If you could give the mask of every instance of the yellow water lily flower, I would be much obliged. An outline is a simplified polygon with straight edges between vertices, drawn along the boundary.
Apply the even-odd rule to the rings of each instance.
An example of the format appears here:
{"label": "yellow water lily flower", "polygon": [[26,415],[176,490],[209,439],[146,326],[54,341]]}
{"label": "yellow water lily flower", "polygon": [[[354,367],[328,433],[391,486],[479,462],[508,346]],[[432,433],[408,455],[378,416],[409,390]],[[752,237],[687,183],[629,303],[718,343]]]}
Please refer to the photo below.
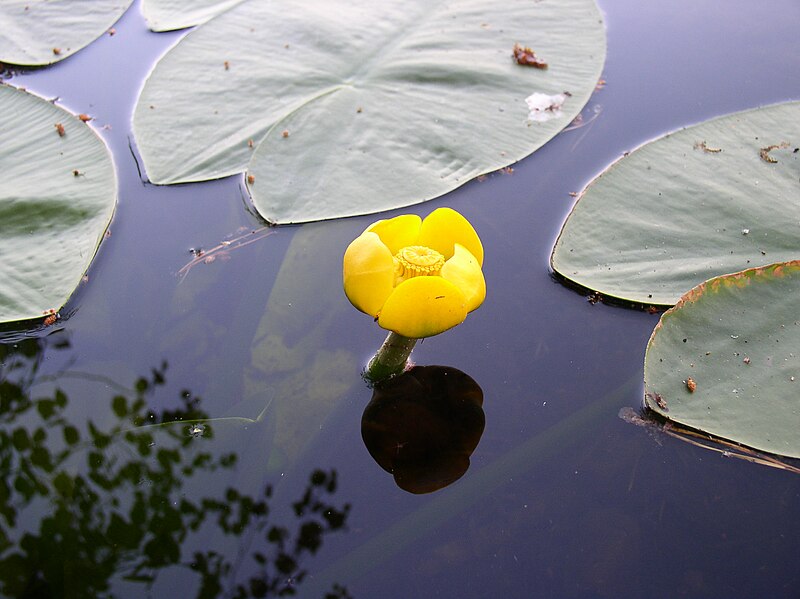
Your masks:
{"label": "yellow water lily flower", "polygon": [[472,226],[461,214],[450,208],[439,208],[422,220],[419,216],[409,214],[375,222],[348,246],[344,256],[343,271],[344,290],[348,298],[357,309],[375,318],[380,326],[405,337],[417,339],[436,335],[459,324],[484,301],[486,290],[482,269],[483,249],[480,239]]}

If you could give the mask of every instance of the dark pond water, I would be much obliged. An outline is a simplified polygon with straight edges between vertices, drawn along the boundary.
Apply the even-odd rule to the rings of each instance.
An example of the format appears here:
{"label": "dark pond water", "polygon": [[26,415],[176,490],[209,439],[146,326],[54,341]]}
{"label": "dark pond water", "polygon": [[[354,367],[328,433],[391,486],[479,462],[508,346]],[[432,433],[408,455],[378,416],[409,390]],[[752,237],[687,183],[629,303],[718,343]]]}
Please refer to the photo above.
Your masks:
{"label": "dark pond water", "polygon": [[[487,302],[457,329],[419,344],[413,356],[418,365],[442,364],[467,373],[482,389],[485,426],[466,473],[450,486],[428,494],[407,493],[374,461],[361,438],[361,419],[371,396],[358,372],[383,339],[383,332],[347,303],[341,291],[341,253],[375,216],[270,230],[249,210],[240,178],[163,189],[142,182],[131,146],[130,117],[138,91],[151,65],[182,35],[148,33],[135,4],[107,36],[53,68],[17,73],[11,81],[91,116],[113,152],[121,183],[117,214],[86,284],[68,305],[69,317],[45,332],[7,333],[0,349],[0,405],[4,443],[0,451],[0,584],[5,595],[32,597],[171,597],[274,596],[290,587],[301,597],[415,598],[642,597],[800,597],[800,476],[731,459],[619,419],[620,408],[641,406],[643,349],[659,315],[591,302],[554,281],[547,267],[550,249],[579,189],[617,157],[662,133],[721,114],[800,97],[800,6],[795,0],[662,3],[610,0],[601,2],[609,32],[605,83],[586,108],[587,126],[563,133],[507,174],[498,173],[414,210],[424,215],[437,206],[452,206],[472,220],[486,247]],[[235,241],[211,263],[200,262],[179,277],[194,248],[212,249],[224,240]]]}

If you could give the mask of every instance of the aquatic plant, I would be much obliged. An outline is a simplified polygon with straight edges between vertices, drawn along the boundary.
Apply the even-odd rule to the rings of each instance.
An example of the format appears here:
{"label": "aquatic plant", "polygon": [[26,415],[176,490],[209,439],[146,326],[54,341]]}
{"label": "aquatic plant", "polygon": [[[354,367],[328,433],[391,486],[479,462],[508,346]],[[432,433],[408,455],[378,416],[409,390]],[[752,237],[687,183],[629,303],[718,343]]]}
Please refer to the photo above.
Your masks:
{"label": "aquatic plant", "polygon": [[467,315],[483,303],[486,293],[486,286],[481,267],[483,263],[483,247],[474,227],[460,214],[451,208],[439,208],[422,220],[419,216],[410,214],[374,222],[349,245],[344,255],[343,268],[344,291],[351,303],[358,309],[374,318],[379,326],[391,332],[368,369],[367,377],[374,380],[402,370],[417,339],[434,336],[452,328],[464,321]]}

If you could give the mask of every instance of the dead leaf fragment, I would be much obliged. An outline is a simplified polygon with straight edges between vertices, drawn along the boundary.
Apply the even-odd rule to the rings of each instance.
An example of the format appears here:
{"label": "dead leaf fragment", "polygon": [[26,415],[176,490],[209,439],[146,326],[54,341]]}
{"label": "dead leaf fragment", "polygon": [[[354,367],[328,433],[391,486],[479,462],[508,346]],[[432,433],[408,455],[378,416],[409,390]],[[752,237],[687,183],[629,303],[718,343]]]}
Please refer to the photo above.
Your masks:
{"label": "dead leaf fragment", "polygon": [[542,59],[536,56],[534,51],[528,47],[524,47],[518,43],[514,44],[512,55],[517,64],[525,66],[529,66],[540,69],[548,69],[548,63]]}
{"label": "dead leaf fragment", "polygon": [[777,149],[786,149],[790,146],[786,141],[773,145],[761,148],[759,154],[762,160],[769,163],[777,163],[778,161],[770,155],[770,152]]}
{"label": "dead leaf fragment", "polygon": [[666,402],[662,396],[658,393],[651,393],[647,392],[647,397],[656,403],[658,407],[665,411],[669,411]]}
{"label": "dead leaf fragment", "polygon": [[694,143],[694,149],[700,149],[707,153],[718,153],[722,152],[722,148],[713,148],[708,146],[705,140]]}

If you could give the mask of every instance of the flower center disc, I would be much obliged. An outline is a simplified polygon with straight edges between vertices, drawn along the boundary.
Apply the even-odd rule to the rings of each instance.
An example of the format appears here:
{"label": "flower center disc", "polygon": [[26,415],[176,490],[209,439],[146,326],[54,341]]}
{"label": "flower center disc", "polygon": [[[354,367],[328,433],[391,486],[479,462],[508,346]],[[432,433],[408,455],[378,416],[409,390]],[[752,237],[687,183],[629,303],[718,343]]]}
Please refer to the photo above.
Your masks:
{"label": "flower center disc", "polygon": [[395,257],[400,268],[399,276],[404,279],[420,276],[438,275],[445,262],[444,256],[438,252],[425,246],[408,246],[401,249]]}

